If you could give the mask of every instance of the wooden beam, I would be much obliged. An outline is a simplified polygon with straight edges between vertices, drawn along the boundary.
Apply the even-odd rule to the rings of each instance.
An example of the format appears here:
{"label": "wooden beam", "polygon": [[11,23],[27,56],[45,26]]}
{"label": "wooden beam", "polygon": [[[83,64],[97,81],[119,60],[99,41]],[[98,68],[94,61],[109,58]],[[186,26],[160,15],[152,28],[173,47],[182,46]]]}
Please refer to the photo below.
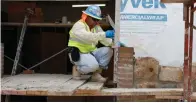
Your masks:
{"label": "wooden beam", "polygon": [[178,100],[183,99],[183,96],[161,96],[159,95],[154,97],[157,99],[171,99]]}
{"label": "wooden beam", "polygon": [[72,79],[60,85],[56,85],[56,87],[50,87],[48,90],[48,96],[57,96],[55,95],[62,96],[66,96],[64,95],[69,96],[70,96],[74,94],[74,93],[77,89],[79,87],[85,83],[86,81],[86,80],[91,76],[85,75],[83,80],[78,80]]}
{"label": "wooden beam", "polygon": [[74,95],[83,96],[81,95],[89,96],[96,95],[100,95],[100,92],[104,85],[104,83],[94,82],[87,82],[87,83],[79,87],[74,94]]}
{"label": "wooden beam", "polygon": [[68,96],[72,95],[77,88],[86,82],[86,80],[91,76],[87,75],[81,77],[84,77],[83,80],[73,80],[71,75],[57,74],[21,74],[19,75],[3,78],[1,83],[1,93],[5,95],[27,95],[46,96]]}
{"label": "wooden beam", "polygon": [[[158,95],[154,97],[157,99],[174,99],[178,100],[183,99],[183,96],[174,96],[176,95],[170,96],[165,96],[167,95],[163,96]],[[191,100],[196,100],[196,92],[193,92],[191,96]]]}
{"label": "wooden beam", "polygon": [[184,89],[179,88],[181,89],[169,88],[152,88],[154,89],[150,88],[141,88],[137,89],[129,88],[112,88],[108,89],[104,89],[100,92],[102,92],[102,95],[115,96],[130,96],[134,95],[132,96],[143,95],[160,95],[164,96],[162,95],[170,96],[174,95],[178,96],[182,96],[183,90]]}

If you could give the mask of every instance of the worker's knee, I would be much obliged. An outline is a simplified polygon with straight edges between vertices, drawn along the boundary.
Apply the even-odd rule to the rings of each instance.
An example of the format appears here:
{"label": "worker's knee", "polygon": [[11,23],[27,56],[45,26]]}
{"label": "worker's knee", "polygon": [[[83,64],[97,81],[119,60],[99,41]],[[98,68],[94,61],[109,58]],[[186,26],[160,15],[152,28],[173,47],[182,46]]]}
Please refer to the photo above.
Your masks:
{"label": "worker's knee", "polygon": [[90,64],[89,64],[82,68],[80,68],[80,71],[85,74],[91,73],[94,72],[99,69],[99,67],[98,63],[92,63]]}
{"label": "worker's knee", "polygon": [[113,55],[113,51],[112,48],[108,47],[103,47],[101,51],[102,51],[103,54],[108,54],[112,56]]}
{"label": "worker's knee", "polygon": [[99,69],[99,65],[97,64],[92,64],[94,65],[90,65],[89,68],[89,70],[90,68],[89,73],[91,72],[94,72]]}

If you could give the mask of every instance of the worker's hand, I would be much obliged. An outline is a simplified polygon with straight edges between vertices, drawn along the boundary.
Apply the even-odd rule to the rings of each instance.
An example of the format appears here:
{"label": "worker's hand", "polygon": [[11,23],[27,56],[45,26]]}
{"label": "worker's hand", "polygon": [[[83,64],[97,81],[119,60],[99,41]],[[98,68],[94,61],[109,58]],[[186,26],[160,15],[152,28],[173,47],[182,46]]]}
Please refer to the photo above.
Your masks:
{"label": "worker's hand", "polygon": [[114,36],[114,32],[115,34],[114,30],[107,30],[106,33],[106,38],[113,38]]}
{"label": "worker's hand", "polygon": [[119,47],[125,47],[127,46],[123,43],[119,41],[117,43],[118,48]]}

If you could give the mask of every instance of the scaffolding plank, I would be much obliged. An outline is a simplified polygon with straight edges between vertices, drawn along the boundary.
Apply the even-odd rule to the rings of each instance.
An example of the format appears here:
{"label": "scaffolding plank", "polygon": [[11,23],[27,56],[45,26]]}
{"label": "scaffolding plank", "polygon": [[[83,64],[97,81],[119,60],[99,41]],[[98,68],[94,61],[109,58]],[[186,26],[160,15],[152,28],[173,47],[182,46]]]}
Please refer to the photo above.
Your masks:
{"label": "scaffolding plank", "polygon": [[52,87],[48,92],[48,96],[55,96],[53,95],[58,96],[69,96],[73,95],[73,94],[77,88],[84,84],[88,80],[90,76],[88,75],[84,75],[82,80],[76,80],[72,79],[66,82],[65,82],[62,84],[55,87]]}
{"label": "scaffolding plank", "polygon": [[19,75],[7,77],[2,79],[1,92],[2,94],[13,95],[49,95],[48,92],[49,91],[52,89],[57,88],[64,84],[68,81],[72,79],[72,77],[71,75],[57,74],[21,74]]}
{"label": "scaffolding plank", "polygon": [[154,97],[157,99],[174,99],[179,100],[183,98],[183,96],[158,96],[160,95]]}
{"label": "scaffolding plank", "polygon": [[[180,99],[178,100],[183,99],[183,96],[174,96],[176,95],[170,96],[172,95],[168,96],[167,95],[163,96],[158,95],[154,97],[157,99],[178,99],[176,100]],[[196,100],[196,92],[193,92],[191,96],[192,101],[193,100]]]}
{"label": "scaffolding plank", "polygon": [[74,94],[75,95],[79,95],[80,96],[84,95],[87,96],[96,95],[100,95],[100,92],[104,85],[104,83],[96,82],[88,82],[78,88]]}
{"label": "scaffolding plank", "polygon": [[104,89],[100,92],[102,92],[102,95],[115,96],[128,96],[135,95],[133,96],[142,95],[160,95],[173,96],[171,95],[181,96],[183,92],[183,89],[179,88],[180,89],[168,88],[141,88],[137,89],[129,88],[111,88],[107,89]]}

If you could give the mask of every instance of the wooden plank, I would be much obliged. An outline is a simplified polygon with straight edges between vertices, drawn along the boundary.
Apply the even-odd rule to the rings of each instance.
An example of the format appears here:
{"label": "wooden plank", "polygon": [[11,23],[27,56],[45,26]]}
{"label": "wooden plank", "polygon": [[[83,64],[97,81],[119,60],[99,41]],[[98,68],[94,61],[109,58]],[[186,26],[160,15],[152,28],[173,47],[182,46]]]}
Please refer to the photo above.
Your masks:
{"label": "wooden plank", "polygon": [[174,99],[178,100],[183,98],[183,96],[170,96],[172,95],[168,96],[161,96],[159,95],[154,97],[157,99]]}
{"label": "wooden plank", "polygon": [[69,81],[72,77],[71,75],[57,74],[20,74],[15,76],[9,77],[9,81],[3,82],[4,84],[1,85],[2,90],[2,94],[7,94],[7,95],[11,94],[20,95],[47,95],[48,93],[47,91],[51,89],[53,88],[51,87],[57,86],[64,83],[65,82]]}
{"label": "wooden plank", "polygon": [[22,74],[18,75],[10,77],[11,79],[10,81],[3,84],[1,85],[9,87],[22,88],[20,89],[25,88],[29,88],[34,87],[32,88],[40,87],[44,86],[44,84],[55,80],[61,76],[63,76],[65,80],[68,79],[68,80],[71,79],[71,76],[67,75],[51,74]]}
{"label": "wooden plank", "polygon": [[102,92],[102,95],[115,96],[128,96],[135,95],[133,96],[140,95],[165,95],[169,96],[172,95],[181,96],[183,92],[183,89],[179,88],[181,89],[167,88],[143,88],[136,89],[130,88],[111,88],[107,89],[103,89],[101,92]]}
{"label": "wooden plank", "polygon": [[81,96],[85,95],[86,96],[96,95],[100,95],[100,92],[104,85],[104,83],[96,82],[88,82],[78,88],[74,94],[74,95]]}
{"label": "wooden plank", "polygon": [[59,85],[63,84],[63,83],[68,81],[71,80],[72,76],[70,75],[64,75],[62,74],[55,77],[52,77],[52,76],[48,79],[43,81],[42,79],[42,83],[37,83],[39,84],[33,87],[34,88],[29,88],[27,91],[27,95],[48,95],[48,90],[53,89],[53,87],[57,87]]}
{"label": "wooden plank", "polygon": [[41,96],[39,95],[46,96],[63,96],[72,95],[73,93],[76,89],[77,88],[86,82],[86,81],[90,76],[87,75],[83,76],[83,80],[73,80],[71,75],[55,74],[22,74],[20,75],[12,76],[10,81],[3,84],[2,87],[2,91],[1,89],[2,94],[11,95],[34,95]]}
{"label": "wooden plank", "polygon": [[[158,95],[154,97],[157,99],[183,99],[183,96],[178,96],[172,95],[174,96],[169,95],[171,96],[165,96],[167,95],[163,96]],[[196,100],[196,92],[193,92],[191,96],[192,101],[193,100]]]}
{"label": "wooden plank", "polygon": [[63,84],[56,86],[50,88],[52,89],[48,90],[48,96],[55,96],[53,95],[58,96],[70,96],[74,94],[75,90],[77,90],[77,88],[84,84],[90,77],[89,75],[84,75],[82,80],[76,80],[72,79],[68,81],[63,83]]}

